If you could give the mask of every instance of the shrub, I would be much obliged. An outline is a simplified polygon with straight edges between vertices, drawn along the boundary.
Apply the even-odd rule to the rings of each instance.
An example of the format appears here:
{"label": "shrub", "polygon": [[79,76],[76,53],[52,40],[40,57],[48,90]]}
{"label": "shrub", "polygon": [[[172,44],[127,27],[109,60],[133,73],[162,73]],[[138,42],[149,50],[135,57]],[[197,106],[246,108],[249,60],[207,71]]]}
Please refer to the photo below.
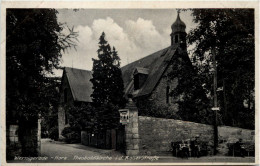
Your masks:
{"label": "shrub", "polygon": [[67,105],[66,108],[66,109],[68,112],[69,125],[73,131],[79,131],[79,134],[81,130],[85,130],[91,132],[96,128],[96,123],[95,125],[96,119],[96,110],[89,104],[80,104],[76,106]]}
{"label": "shrub", "polygon": [[80,141],[80,137],[81,139],[80,135],[80,131],[72,127],[65,127],[63,131],[62,132],[62,136],[66,137],[65,138],[66,143],[79,143]]}
{"label": "shrub", "polygon": [[59,136],[58,129],[58,128],[56,125],[54,128],[53,126],[50,130],[49,135],[50,138],[56,140],[57,141]]}

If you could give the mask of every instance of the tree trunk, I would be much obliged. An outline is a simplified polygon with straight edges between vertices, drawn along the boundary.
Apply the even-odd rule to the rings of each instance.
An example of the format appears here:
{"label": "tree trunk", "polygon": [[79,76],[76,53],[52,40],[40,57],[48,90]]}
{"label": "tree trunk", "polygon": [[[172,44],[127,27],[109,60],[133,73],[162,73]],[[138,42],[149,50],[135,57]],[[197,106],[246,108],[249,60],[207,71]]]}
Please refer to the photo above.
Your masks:
{"label": "tree trunk", "polygon": [[21,143],[22,153],[21,155],[24,157],[37,157],[38,155],[38,118],[31,118],[27,119],[23,118],[19,120],[19,126],[18,135],[20,143]]}

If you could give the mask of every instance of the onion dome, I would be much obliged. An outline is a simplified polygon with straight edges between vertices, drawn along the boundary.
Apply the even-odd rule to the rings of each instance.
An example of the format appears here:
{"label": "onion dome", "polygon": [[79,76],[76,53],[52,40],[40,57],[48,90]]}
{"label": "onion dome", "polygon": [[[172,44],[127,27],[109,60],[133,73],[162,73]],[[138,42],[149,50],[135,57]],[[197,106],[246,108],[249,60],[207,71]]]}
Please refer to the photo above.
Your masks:
{"label": "onion dome", "polygon": [[178,13],[177,18],[175,22],[173,23],[171,27],[172,31],[172,33],[179,32],[185,32],[186,26],[184,22],[180,19],[179,12]]}

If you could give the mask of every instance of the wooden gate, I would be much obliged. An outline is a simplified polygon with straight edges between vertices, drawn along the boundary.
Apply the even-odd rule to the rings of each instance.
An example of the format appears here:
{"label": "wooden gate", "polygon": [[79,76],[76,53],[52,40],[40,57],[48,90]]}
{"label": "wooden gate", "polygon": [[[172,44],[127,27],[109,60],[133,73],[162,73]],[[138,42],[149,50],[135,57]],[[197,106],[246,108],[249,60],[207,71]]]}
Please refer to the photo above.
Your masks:
{"label": "wooden gate", "polygon": [[125,153],[126,148],[125,137],[125,127],[126,126],[122,125],[116,130],[116,150],[122,152],[120,153]]}
{"label": "wooden gate", "polygon": [[117,130],[113,129],[111,131],[111,147],[112,149],[116,149],[116,139],[117,141],[116,135],[116,131]]}

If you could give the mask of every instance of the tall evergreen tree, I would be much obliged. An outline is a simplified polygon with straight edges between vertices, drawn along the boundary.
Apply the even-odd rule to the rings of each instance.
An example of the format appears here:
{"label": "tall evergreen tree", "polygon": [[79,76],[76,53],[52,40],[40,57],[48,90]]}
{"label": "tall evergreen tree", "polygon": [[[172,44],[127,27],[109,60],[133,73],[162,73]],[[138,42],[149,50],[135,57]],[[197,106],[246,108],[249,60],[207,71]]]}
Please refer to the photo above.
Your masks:
{"label": "tall evergreen tree", "polygon": [[124,96],[124,85],[122,77],[122,73],[120,67],[120,59],[116,50],[114,46],[113,48],[112,55],[112,59],[114,60],[113,65],[111,67],[111,71],[113,74],[113,79],[111,79],[111,102],[114,104],[118,105],[120,107],[124,107],[126,101],[123,96]]}
{"label": "tall evergreen tree", "polygon": [[97,110],[97,120],[99,120],[98,124],[100,125],[100,129],[105,129],[115,127],[119,117],[118,112],[118,108],[125,106],[124,92],[123,94],[124,86],[122,78],[122,73],[120,67],[120,59],[114,47],[113,46],[113,51],[105,38],[105,33],[103,32],[99,39],[99,48],[97,51],[98,55],[98,59],[93,59],[93,78],[90,80],[93,84],[93,90],[92,97],[94,105]]}

